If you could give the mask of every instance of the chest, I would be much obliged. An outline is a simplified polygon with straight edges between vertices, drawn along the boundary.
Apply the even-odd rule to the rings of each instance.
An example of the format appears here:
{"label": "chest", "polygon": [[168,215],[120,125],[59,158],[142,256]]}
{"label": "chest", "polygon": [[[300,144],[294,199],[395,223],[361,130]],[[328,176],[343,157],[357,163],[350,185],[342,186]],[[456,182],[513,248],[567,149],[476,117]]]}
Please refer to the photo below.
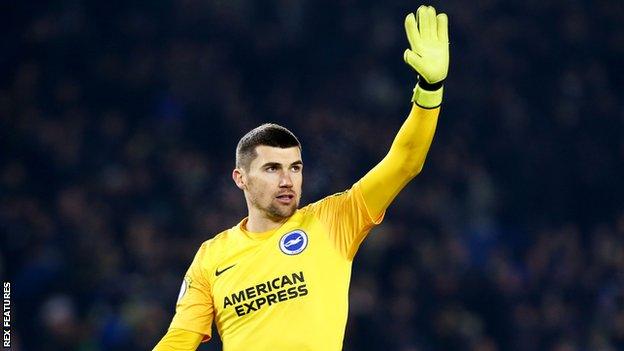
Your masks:
{"label": "chest", "polygon": [[323,227],[313,222],[302,225],[286,228],[275,233],[266,239],[246,242],[241,245],[235,245],[220,258],[214,273],[212,285],[212,294],[216,317],[218,321],[236,320],[260,315],[270,310],[276,310],[294,304],[304,303],[303,299],[314,291],[318,294],[323,288],[323,282],[327,277],[342,273],[343,260],[331,242]]}

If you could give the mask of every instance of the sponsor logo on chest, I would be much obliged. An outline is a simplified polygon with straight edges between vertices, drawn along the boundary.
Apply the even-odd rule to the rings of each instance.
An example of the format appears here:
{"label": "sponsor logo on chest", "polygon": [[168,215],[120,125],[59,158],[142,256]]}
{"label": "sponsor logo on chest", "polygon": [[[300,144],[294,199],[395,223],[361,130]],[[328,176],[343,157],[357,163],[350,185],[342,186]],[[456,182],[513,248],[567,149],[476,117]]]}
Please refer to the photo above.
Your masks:
{"label": "sponsor logo on chest", "polygon": [[308,295],[308,290],[303,271],[283,275],[249,287],[224,297],[223,308],[233,307],[238,318],[259,310],[267,306]]}
{"label": "sponsor logo on chest", "polygon": [[[293,273],[282,275],[231,294],[224,297],[223,304],[224,309],[232,307],[238,317],[240,317],[259,310],[267,306],[308,295],[308,290],[303,271],[295,271]],[[297,229],[286,233],[281,236],[278,243],[279,249],[282,253],[289,256],[293,256],[301,254],[308,247],[308,235],[302,229]],[[224,269],[218,273],[223,273]]]}

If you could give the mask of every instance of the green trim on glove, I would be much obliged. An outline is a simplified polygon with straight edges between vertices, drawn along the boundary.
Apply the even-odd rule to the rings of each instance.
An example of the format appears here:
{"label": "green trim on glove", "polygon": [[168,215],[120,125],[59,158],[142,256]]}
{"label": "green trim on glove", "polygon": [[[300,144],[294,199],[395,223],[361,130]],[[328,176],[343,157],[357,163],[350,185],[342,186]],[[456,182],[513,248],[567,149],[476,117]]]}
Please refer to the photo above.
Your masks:
{"label": "green trim on glove", "polygon": [[417,84],[413,91],[412,101],[417,105],[423,108],[427,109],[431,109],[439,107],[442,103],[443,93],[444,88],[442,87],[434,91],[426,90],[422,88]]}

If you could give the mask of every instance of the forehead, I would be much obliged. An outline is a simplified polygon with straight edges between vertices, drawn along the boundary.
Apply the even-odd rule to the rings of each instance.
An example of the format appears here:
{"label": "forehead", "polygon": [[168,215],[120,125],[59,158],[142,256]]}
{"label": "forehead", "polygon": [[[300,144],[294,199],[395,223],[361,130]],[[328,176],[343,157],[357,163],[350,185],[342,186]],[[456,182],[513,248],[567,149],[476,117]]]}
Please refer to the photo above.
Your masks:
{"label": "forehead", "polygon": [[301,150],[297,147],[283,148],[261,145],[256,147],[257,156],[251,163],[251,167],[258,167],[266,163],[271,162],[279,163],[284,164],[290,164],[297,161],[301,160]]}

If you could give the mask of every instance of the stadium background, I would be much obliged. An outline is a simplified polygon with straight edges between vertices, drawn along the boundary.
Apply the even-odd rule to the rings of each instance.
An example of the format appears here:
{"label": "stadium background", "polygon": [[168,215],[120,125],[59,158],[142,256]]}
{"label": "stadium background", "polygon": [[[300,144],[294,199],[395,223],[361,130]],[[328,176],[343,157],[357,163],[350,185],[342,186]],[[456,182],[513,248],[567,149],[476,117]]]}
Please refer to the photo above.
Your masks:
{"label": "stadium background", "polygon": [[[242,195],[230,179],[236,141],[248,130],[268,120],[291,128],[302,140],[305,164],[304,204],[348,187],[383,157],[407,112],[415,76],[401,58],[407,43],[403,30],[403,17],[421,3],[404,1],[204,1],[196,0],[135,2],[71,1],[3,3],[0,48],[0,187],[1,275],[13,283],[13,342],[15,350],[148,350],[162,337],[170,320],[184,271],[201,242],[235,223],[247,213]],[[451,64],[438,131],[422,174],[406,188],[360,250],[354,266],[345,350],[624,350],[624,35],[624,3],[620,1],[457,1],[432,2],[450,16]],[[220,350],[218,341],[202,346],[202,350]]]}

